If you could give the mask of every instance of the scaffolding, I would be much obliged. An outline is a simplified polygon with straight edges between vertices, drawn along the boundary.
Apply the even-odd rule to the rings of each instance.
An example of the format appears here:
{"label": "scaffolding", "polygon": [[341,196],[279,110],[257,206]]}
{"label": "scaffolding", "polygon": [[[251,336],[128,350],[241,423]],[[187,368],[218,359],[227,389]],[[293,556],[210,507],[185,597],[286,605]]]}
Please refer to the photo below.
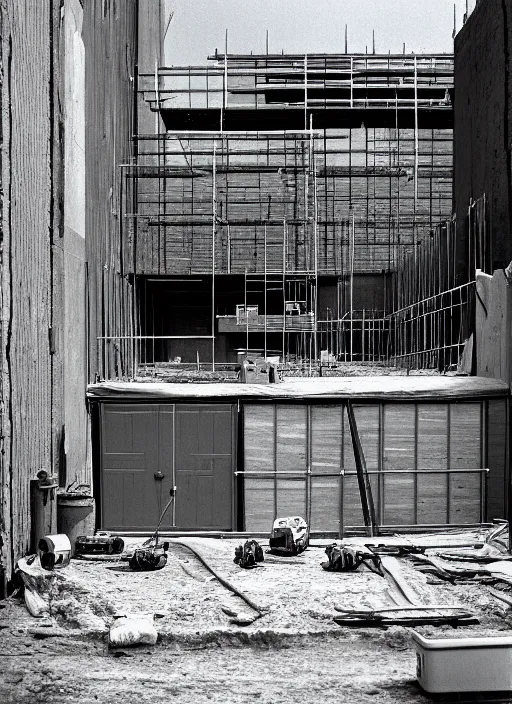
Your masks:
{"label": "scaffolding", "polygon": [[[232,336],[240,348],[255,349],[265,356],[278,353],[282,362],[319,363],[322,349],[348,361],[371,351],[377,357],[376,330],[384,337],[390,325],[385,322],[394,306],[387,280],[417,253],[420,237],[451,216],[452,181],[453,57],[445,55],[215,55],[208,66],[158,67],[155,73],[139,76],[138,92],[162,118],[166,132],[136,135],[137,163],[123,165],[123,240],[121,244],[124,270],[134,283],[138,301],[147,282],[201,278],[209,287],[210,310],[208,328],[170,330],[145,318],[139,305],[134,306],[132,327],[139,339],[137,361],[169,361],[177,347],[153,342],[160,338],[210,340],[209,363],[227,361],[216,342],[220,335]],[[360,306],[361,276],[384,290],[375,305]],[[225,276],[233,282],[231,301],[221,291]],[[335,344],[327,344],[327,329]]]}

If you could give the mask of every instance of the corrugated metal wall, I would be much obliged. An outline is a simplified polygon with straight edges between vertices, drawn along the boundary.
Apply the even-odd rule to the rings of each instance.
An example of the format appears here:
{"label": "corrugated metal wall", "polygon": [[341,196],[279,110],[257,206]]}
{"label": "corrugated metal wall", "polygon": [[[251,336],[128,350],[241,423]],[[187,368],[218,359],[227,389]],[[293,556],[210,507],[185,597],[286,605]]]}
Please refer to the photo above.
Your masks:
{"label": "corrugated metal wall", "polygon": [[123,224],[120,217],[121,179],[121,164],[130,163],[133,151],[132,137],[135,131],[134,96],[134,82],[136,78],[137,43],[137,13],[138,3],[134,0],[116,1],[104,0],[84,3],[85,83],[86,162],[86,247],[88,267],[89,358],[88,369],[89,379],[93,381],[100,367],[102,354],[109,357],[111,369],[121,371],[131,369],[131,358],[118,340],[104,345],[96,337],[133,334],[131,285],[124,273],[121,261],[123,233]]}
{"label": "corrugated metal wall", "polygon": [[58,186],[56,182],[58,151],[54,142],[56,123],[54,52],[58,51],[58,28],[53,12],[59,8],[59,2],[20,3],[15,0],[3,0],[1,4],[2,118],[1,172],[2,190],[2,299],[1,303],[2,427],[0,470],[1,511],[0,530],[5,543],[4,558],[8,573],[14,559],[27,550],[30,531],[29,502],[29,480],[40,468],[51,469],[54,446],[52,428],[54,414],[52,394],[54,370],[50,329],[53,323],[53,263],[51,245],[59,225]]}
{"label": "corrugated metal wall", "polygon": [[[94,378],[97,369],[96,336],[107,333],[116,318],[122,321],[117,327],[124,331],[131,317],[130,285],[113,253],[119,251],[120,164],[129,160],[132,151],[135,62],[137,55],[137,0],[89,0],[49,0],[21,3],[14,0],[0,0],[1,42],[1,225],[0,362],[1,366],[0,503],[0,534],[4,543],[2,562],[9,577],[14,561],[30,548],[30,481],[41,467],[59,475],[62,483],[89,481],[85,387],[87,377]],[[86,313],[92,322],[86,335]],[[117,354],[117,364],[127,363]]]}

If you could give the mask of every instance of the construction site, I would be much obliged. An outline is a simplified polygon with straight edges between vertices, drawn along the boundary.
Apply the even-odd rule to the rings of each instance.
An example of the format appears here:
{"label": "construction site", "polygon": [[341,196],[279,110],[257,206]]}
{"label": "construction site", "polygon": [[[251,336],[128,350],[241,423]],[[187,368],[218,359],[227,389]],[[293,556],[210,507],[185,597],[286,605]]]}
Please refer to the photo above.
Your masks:
{"label": "construction site", "polygon": [[[125,224],[116,254],[134,281],[135,308],[128,337],[120,320],[103,342],[104,378],[134,375],[128,359],[158,371],[177,358],[184,364],[236,364],[244,352],[277,358],[285,370],[306,370],[311,377],[322,361],[397,363],[401,366],[447,368],[457,362],[468,333],[469,280],[466,272],[458,272],[452,222],[453,146],[453,57],[370,55],[214,55],[209,65],[158,69],[158,73],[139,75],[139,95],[160,117],[158,133],[136,135],[136,163],[123,167]],[[475,227],[483,229],[482,207]],[[435,276],[428,275],[435,261]]]}
{"label": "construction site", "polygon": [[[207,702],[363,702],[512,701],[510,673],[512,586],[510,458],[510,385],[512,381],[512,190],[509,44],[512,40],[512,0],[468,0],[453,18],[453,51],[376,51],[351,51],[347,24],[335,51],[272,52],[253,53],[250,32],[245,54],[226,28],[222,48],[209,45],[200,64],[168,60],[189,11],[170,0],[45,0],[32,6],[8,0],[1,6],[2,161],[0,552],[0,702],[109,702],[116,700]],[[35,106],[30,120],[23,106],[30,100]]]}

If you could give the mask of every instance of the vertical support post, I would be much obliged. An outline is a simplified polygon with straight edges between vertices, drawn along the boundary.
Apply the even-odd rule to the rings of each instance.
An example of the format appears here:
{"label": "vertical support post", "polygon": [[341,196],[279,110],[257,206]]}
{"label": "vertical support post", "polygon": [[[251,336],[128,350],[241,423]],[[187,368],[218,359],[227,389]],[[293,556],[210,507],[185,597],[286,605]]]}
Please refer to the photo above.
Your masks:
{"label": "vertical support post", "polygon": [[352,110],[353,106],[353,58],[351,55],[350,62],[350,107]]}
{"label": "vertical support post", "polygon": [[244,288],[244,305],[246,324],[246,353],[248,352],[249,346],[249,324],[248,313],[247,290],[247,267],[245,267]]}
{"label": "vertical support post", "polygon": [[376,522],[374,505],[371,485],[367,470],[366,461],[361,443],[352,403],[349,399],[346,404],[348,418],[353,447],[358,482],[365,525],[368,529],[370,537],[376,535]]}
{"label": "vertical support post", "polygon": [[[488,402],[483,400],[480,405],[480,468],[487,468],[487,412]],[[480,475],[481,509],[480,522],[484,523],[487,519],[487,502],[486,498],[487,476],[488,472],[482,472]]]}
{"label": "vertical support post", "polygon": [[273,451],[274,491],[274,514],[273,523],[276,519],[278,514],[278,507],[277,496],[278,488],[277,473],[278,469],[277,464],[277,404],[273,404],[273,414],[274,418],[273,429]]}
{"label": "vertical support post", "polygon": [[312,435],[311,406],[309,403],[306,407],[306,467],[305,488],[306,510],[306,521],[309,527],[311,525],[311,499],[312,479],[311,475],[312,457]]}
{"label": "vertical support post", "polygon": [[212,176],[212,271],[211,294],[212,299],[211,314],[212,355],[212,371],[215,371],[215,250],[216,228],[217,211],[216,194],[216,141],[214,138],[213,145]]}
{"label": "vertical support post", "polygon": [[450,522],[450,506],[451,500],[450,494],[451,490],[450,473],[449,471],[451,466],[451,441],[450,443],[451,435],[451,405],[449,402],[447,405],[447,426],[448,430],[447,435],[447,464],[446,487],[447,504],[446,507],[446,523],[449,524]]}
{"label": "vertical support post", "polygon": [[155,60],[155,75],[154,80],[155,94],[157,109],[155,113],[155,132],[158,136],[159,132],[159,117],[160,113],[159,112],[160,102],[159,87],[158,64],[158,60]]}
{"label": "vertical support post", "polygon": [[[414,216],[416,216],[418,193],[418,177],[419,155],[419,135],[418,112],[418,84],[417,61],[416,55],[414,58]],[[416,223],[414,223],[415,246],[416,244],[416,229],[415,227]]]}
{"label": "vertical support post", "polygon": [[267,355],[267,224],[265,221],[264,226],[264,358],[266,361]]}
{"label": "vertical support post", "polygon": [[222,88],[222,109],[220,112],[220,131],[223,132],[224,128],[225,113],[228,105],[228,31],[226,28],[226,37],[224,49],[224,78]]}
{"label": "vertical support post", "polygon": [[351,243],[350,270],[350,361],[353,362],[353,316],[354,312],[353,299],[353,290],[354,268],[355,246],[355,212],[352,206],[352,226],[351,230],[352,234]]}
{"label": "vertical support post", "polygon": [[231,275],[231,247],[230,226],[228,222],[227,227],[227,273]]}
{"label": "vertical support post", "polygon": [[310,115],[310,161],[313,172],[313,235],[314,239],[313,246],[314,270],[315,283],[314,292],[314,351],[315,361],[318,360],[318,272],[318,228],[317,223],[318,219],[317,180],[315,158],[313,132],[313,115]]}
{"label": "vertical support post", "polygon": [[282,359],[284,365],[285,359],[285,345],[286,323],[286,278],[285,274],[286,270],[286,219],[283,219],[283,246],[282,281],[283,309],[282,341]]}
{"label": "vertical support post", "polygon": [[[173,488],[176,487],[176,406],[177,405],[173,404],[173,408],[172,423],[173,424],[172,431],[173,435],[172,440],[172,478]],[[174,499],[172,503],[172,526],[175,527],[176,525],[176,494],[174,494]]]}
{"label": "vertical support post", "polygon": [[415,470],[413,478],[414,486],[413,490],[414,492],[414,524],[418,525],[418,441],[419,419],[419,412],[418,403],[414,403],[414,470]]}
{"label": "vertical support post", "polygon": [[306,53],[304,59],[304,130],[307,131],[308,127],[307,113],[308,97],[308,80],[307,76],[308,64],[308,58]]}
{"label": "vertical support post", "polygon": [[[362,315],[362,322],[361,326],[362,334],[362,353],[361,361],[364,362],[365,360],[365,311],[363,308]],[[369,341],[370,339],[370,333],[369,335]]]}

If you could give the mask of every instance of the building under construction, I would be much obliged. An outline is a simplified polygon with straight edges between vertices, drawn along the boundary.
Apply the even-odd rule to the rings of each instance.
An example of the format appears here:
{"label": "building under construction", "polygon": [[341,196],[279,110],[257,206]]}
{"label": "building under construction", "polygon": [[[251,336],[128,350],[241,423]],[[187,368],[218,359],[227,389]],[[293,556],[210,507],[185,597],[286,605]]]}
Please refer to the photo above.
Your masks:
{"label": "building under construction", "polygon": [[[376,529],[385,531],[472,524],[508,515],[512,291],[505,271],[510,251],[506,193],[508,143],[486,116],[503,102],[507,51],[488,47],[493,62],[477,62],[476,43],[500,36],[504,27],[493,0],[480,4],[456,42],[455,92],[453,57],[446,55],[214,55],[206,66],[164,67],[162,41],[169,21],[155,0],[132,0],[122,3],[65,1],[64,24],[61,3],[1,4],[3,65],[13,78],[2,83],[3,129],[1,180],[4,191],[1,348],[0,520],[1,566],[10,580],[16,561],[36,544],[38,535],[58,533],[59,499],[71,487],[90,486],[96,528],[147,532],[154,527],[171,489],[176,499],[161,529],[183,531],[267,531],[277,515],[304,515],[314,532],[341,535],[364,528],[352,430],[357,426],[374,500]],[[342,379],[284,379],[283,384],[188,383],[195,380],[235,381],[240,358],[248,353],[277,361],[282,376],[343,375],[347,362],[380,362],[445,370],[457,363],[487,379],[435,375]],[[36,474],[42,468],[61,491],[44,503]],[[497,98],[488,104],[481,96],[490,84]],[[492,150],[479,137],[491,133]],[[37,119],[26,119],[29,102]]]}
{"label": "building under construction", "polygon": [[[161,68],[138,77],[139,105],[149,103],[156,117],[148,134],[137,133],[135,162],[123,166],[123,224],[116,258],[133,285],[132,317],[114,321],[99,341],[102,378],[132,376],[136,368],[174,361],[197,364],[237,363],[237,354],[248,350],[293,366],[323,362],[398,359],[413,367],[423,352],[422,365],[441,366],[456,362],[465,339],[447,332],[437,310],[447,308],[435,296],[455,286],[455,243],[452,231],[453,57],[446,55],[214,55],[207,66]],[[400,312],[410,301],[428,300],[426,309]],[[439,274],[433,276],[427,262],[443,261]],[[459,295],[461,307],[467,304],[467,291]]]}

